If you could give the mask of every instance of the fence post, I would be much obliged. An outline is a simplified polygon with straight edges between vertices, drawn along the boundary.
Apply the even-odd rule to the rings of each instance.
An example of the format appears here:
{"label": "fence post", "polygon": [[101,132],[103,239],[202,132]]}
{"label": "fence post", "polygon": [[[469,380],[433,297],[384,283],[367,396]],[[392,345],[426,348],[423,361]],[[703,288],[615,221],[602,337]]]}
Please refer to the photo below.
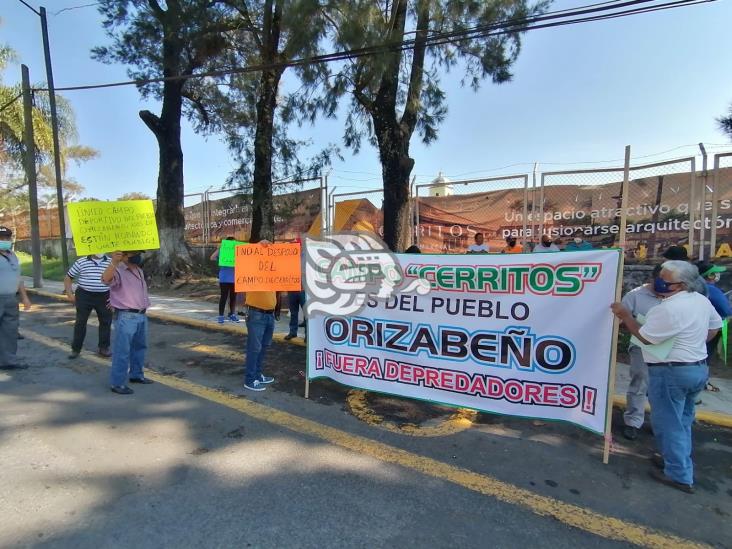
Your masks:
{"label": "fence post", "polygon": [[42,288],[42,272],[38,210],[37,188],[35,154],[35,147],[33,125],[33,116],[32,101],[28,67],[21,64],[22,74],[22,85],[24,117],[25,165],[29,196],[29,208],[31,235],[31,246],[33,266],[33,288]]}
{"label": "fence post", "polygon": [[[625,147],[624,175],[621,190],[621,211],[619,233],[620,258],[616,283],[615,301],[620,302],[622,295],[622,284],[625,258],[628,192],[630,172],[630,145]],[[606,407],[606,417],[604,438],[603,463],[607,464],[609,460],[610,447],[612,442],[612,415],[617,363],[617,351],[619,328],[619,319],[613,314],[613,328],[610,369]]]}
{"label": "fence post", "polygon": [[689,258],[693,258],[694,246],[694,228],[696,208],[696,176],[695,159],[691,158],[691,178],[690,185],[689,208],[689,233],[688,237],[689,241]]}
{"label": "fence post", "polygon": [[707,168],[707,153],[702,142],[698,144],[702,154],[702,185],[701,189],[700,212],[701,225],[700,230],[700,237],[699,260],[704,260],[705,256],[705,224],[706,210],[705,205],[706,201],[707,177],[708,173]]}
{"label": "fence post", "polygon": [[711,227],[710,242],[710,254],[709,256],[710,260],[714,259],[716,251],[717,225],[718,207],[719,180],[720,162],[720,155],[716,154],[714,161],[714,173],[712,195]]}

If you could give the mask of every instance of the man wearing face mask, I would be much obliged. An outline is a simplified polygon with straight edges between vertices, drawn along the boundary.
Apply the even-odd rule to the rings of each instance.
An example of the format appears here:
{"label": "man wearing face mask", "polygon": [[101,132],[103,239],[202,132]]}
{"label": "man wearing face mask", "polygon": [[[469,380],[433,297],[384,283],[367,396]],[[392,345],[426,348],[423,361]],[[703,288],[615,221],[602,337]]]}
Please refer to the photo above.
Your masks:
{"label": "man wearing face mask", "polygon": [[[109,307],[109,287],[101,282],[102,275],[112,261],[106,254],[96,254],[77,259],[67,273],[64,279],[65,292],[70,302],[75,304],[76,316],[70,358],[75,360],[81,352],[86,333],[88,319],[93,309],[96,313],[99,324],[98,337],[98,354],[103,357],[111,357],[110,343],[112,312]],[[77,283],[76,293],[72,292],[72,283],[75,279]]]}
{"label": "man wearing face mask", "polygon": [[685,261],[668,261],[663,263],[660,275],[654,282],[654,291],[663,296],[662,302],[649,310],[645,324],[641,326],[626,307],[619,303],[612,304],[611,309],[631,333],[646,345],[657,345],[671,340],[671,349],[663,360],[643,348],[643,356],[649,368],[649,384],[648,397],[651,407],[651,421],[656,441],[661,454],[653,459],[654,465],[663,471],[653,469],[650,474],[655,480],[688,493],[694,493],[691,428],[694,420],[696,400],[708,377],[706,342],[712,339],[722,325],[722,320],[706,297],[699,293],[703,288],[697,267]]}
{"label": "man wearing face mask", "polygon": [[147,285],[141,265],[142,261],[141,251],[122,252],[118,251],[112,254],[110,263],[102,275],[102,282],[110,288],[110,303],[114,311],[114,332],[112,366],[110,374],[111,391],[118,394],[127,395],[135,392],[126,385],[130,383],[148,384],[153,382],[145,377],[143,371],[147,346],[147,322],[146,311],[150,304]]}
{"label": "man wearing face mask", "polygon": [[538,253],[559,252],[560,250],[556,244],[555,245],[550,236],[544,233],[541,238],[541,242],[534,247],[533,253]]}
{"label": "man wearing face mask", "polygon": [[583,251],[592,250],[593,248],[592,244],[583,239],[580,231],[577,231],[572,241],[567,244],[564,251]]}
{"label": "man wearing face mask", "polygon": [[516,237],[510,235],[505,238],[506,246],[502,249],[501,253],[511,254],[518,253],[523,253],[523,246],[517,242]]}
{"label": "man wearing face mask", "polygon": [[17,356],[17,343],[19,336],[19,311],[18,296],[24,306],[24,310],[30,310],[31,304],[20,277],[20,271],[19,260],[12,250],[12,232],[8,227],[0,226],[0,370],[24,369],[26,366],[19,364]]}

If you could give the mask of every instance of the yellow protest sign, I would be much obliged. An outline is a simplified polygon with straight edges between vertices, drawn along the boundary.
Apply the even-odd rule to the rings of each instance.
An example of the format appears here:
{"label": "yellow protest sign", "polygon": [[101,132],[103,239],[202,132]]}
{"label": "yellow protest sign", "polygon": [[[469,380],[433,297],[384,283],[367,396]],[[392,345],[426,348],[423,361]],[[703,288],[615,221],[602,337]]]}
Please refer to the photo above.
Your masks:
{"label": "yellow protest sign", "polygon": [[160,245],[152,200],[133,200],[131,201],[99,202],[93,201],[72,203],[68,204],[69,219],[76,251],[78,256],[119,250],[126,251],[159,249]]}

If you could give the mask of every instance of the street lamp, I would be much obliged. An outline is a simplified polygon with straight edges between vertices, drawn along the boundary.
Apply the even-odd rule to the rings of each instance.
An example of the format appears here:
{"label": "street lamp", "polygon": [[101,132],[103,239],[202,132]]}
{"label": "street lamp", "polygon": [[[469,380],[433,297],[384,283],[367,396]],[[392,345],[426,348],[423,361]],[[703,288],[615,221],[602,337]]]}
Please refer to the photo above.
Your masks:
{"label": "street lamp", "polygon": [[41,21],[41,26],[46,70],[51,116],[54,162],[56,185],[56,194],[60,232],[62,258],[64,270],[68,270],[68,255],[66,243],[65,222],[64,201],[62,183],[59,138],[58,122],[54,83],[50,53],[50,48],[46,12],[45,7],[40,7],[38,11],[30,5],[24,0],[18,0],[25,6],[38,16]]}

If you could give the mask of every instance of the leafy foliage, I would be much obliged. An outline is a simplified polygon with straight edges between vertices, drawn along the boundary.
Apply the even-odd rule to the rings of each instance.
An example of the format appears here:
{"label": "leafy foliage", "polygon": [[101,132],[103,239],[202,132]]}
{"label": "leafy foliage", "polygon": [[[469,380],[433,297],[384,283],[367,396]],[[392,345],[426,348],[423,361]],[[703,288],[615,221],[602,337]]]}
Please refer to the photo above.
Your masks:
{"label": "leafy foliage", "polygon": [[[27,206],[27,194],[24,173],[25,148],[23,140],[24,126],[23,99],[15,99],[21,94],[21,86],[3,86],[1,75],[17,57],[14,51],[6,46],[0,46],[0,106],[6,106],[0,113],[0,200],[10,208]],[[96,157],[99,153],[90,147],[79,145],[73,109],[67,100],[57,94],[56,98],[59,128],[62,183],[65,194],[70,198],[83,191],[83,186],[66,174],[69,163],[73,162],[78,165]],[[35,91],[33,95],[33,107],[32,111],[36,154],[37,180],[39,188],[55,189],[56,183],[53,161],[53,147],[51,117],[48,92]],[[42,88],[46,85],[42,83],[35,87]]]}

